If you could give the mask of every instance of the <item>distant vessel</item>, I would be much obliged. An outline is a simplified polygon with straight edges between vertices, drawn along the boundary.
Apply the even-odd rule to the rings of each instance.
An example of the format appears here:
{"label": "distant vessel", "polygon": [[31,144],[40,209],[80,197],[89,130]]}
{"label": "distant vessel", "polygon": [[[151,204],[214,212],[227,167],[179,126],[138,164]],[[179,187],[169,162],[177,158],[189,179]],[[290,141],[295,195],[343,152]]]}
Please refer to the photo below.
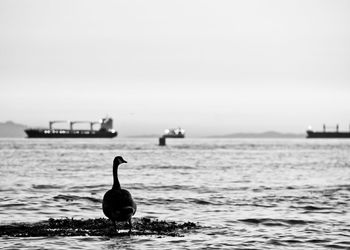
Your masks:
{"label": "distant vessel", "polygon": [[[113,128],[113,122],[112,118],[106,117],[97,122],[89,121],[49,121],[49,129],[36,129],[32,128],[28,129],[25,129],[25,134],[26,132],[28,138],[112,138],[117,136],[118,134]],[[90,130],[86,129],[85,130],[79,129],[73,129],[73,125],[79,123],[86,123],[90,124]],[[69,123],[71,129],[56,129],[51,126],[56,123]],[[100,129],[95,131],[94,126],[95,124],[100,124]]]}
{"label": "distant vessel", "polygon": [[167,129],[165,130],[163,135],[161,136],[164,138],[184,138],[185,136],[185,130],[181,128],[178,128],[174,129]]}
{"label": "distant vessel", "polygon": [[350,131],[346,131],[340,132],[339,129],[339,125],[336,125],[335,131],[326,131],[326,125],[323,125],[323,131],[314,131],[310,128],[306,131],[307,135],[306,138],[350,138]]}

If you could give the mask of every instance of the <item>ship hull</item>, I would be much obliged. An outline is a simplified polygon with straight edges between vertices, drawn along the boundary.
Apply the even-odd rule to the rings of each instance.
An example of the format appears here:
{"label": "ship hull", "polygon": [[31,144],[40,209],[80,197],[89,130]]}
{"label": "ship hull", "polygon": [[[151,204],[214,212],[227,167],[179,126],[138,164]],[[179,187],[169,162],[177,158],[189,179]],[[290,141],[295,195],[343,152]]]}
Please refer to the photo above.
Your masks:
{"label": "ship hull", "polygon": [[183,138],[186,136],[184,134],[172,135],[171,133],[170,135],[168,134],[166,135],[161,136],[164,138]]}
{"label": "ship hull", "polygon": [[349,138],[350,140],[350,132],[321,132],[307,131],[307,137],[305,138],[330,138],[328,139],[335,138]]}
{"label": "ship hull", "polygon": [[38,129],[28,129],[24,131],[26,133],[28,138],[113,138],[117,136],[117,132],[115,131],[105,131],[101,130],[97,131],[93,130],[60,130]]}

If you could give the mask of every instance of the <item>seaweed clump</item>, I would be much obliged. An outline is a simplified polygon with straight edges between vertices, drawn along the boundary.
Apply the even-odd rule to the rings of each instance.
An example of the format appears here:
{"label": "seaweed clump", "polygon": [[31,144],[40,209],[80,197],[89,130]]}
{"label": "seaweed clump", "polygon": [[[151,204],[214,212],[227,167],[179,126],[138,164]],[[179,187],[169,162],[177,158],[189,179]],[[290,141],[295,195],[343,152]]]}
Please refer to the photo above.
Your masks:
{"label": "seaweed clump", "polygon": [[[49,220],[32,224],[18,223],[7,225],[0,225],[0,236],[23,237],[63,236],[120,236],[129,235],[128,230],[128,225],[125,223],[117,223],[118,232],[115,231],[110,221],[104,218],[90,219],[75,219],[73,218],[57,219],[50,218]],[[191,222],[181,223],[177,223],[173,221],[168,221],[145,218],[135,218],[133,221],[133,226],[132,235],[143,235],[178,236],[183,236],[184,233],[194,229],[199,228],[198,224]]]}

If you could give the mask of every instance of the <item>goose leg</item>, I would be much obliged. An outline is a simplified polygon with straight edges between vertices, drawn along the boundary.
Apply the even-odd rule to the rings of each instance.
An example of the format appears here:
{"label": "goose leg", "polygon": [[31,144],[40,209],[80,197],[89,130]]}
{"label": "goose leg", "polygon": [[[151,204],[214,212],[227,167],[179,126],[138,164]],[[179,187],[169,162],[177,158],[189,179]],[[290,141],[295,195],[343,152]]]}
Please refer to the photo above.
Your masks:
{"label": "goose leg", "polygon": [[113,222],[114,230],[117,234],[118,232],[118,228],[117,230],[116,222],[115,221],[111,221]]}
{"label": "goose leg", "polygon": [[132,226],[131,217],[129,220],[129,232],[128,232],[130,236],[132,230]]}

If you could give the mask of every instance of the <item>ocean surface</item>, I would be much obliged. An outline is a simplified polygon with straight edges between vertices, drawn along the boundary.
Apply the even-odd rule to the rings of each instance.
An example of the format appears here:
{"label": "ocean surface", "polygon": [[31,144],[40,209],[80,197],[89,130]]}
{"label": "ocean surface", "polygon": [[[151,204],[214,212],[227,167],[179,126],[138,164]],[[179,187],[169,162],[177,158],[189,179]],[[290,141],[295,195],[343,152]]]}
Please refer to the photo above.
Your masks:
{"label": "ocean surface", "polygon": [[168,139],[165,147],[158,146],[158,138],[144,139],[117,138],[113,139],[0,139],[0,224],[9,224],[19,222],[37,222],[51,218],[104,218],[101,207],[101,201],[104,194],[112,186],[112,163],[115,155],[120,155],[129,162],[119,167],[119,177],[122,187],[130,191],[139,207],[135,217],[147,217],[182,222],[189,221],[199,223],[202,227],[186,234],[182,237],[130,236],[116,238],[100,237],[38,237],[26,238],[0,237],[0,249],[227,249],[350,249],[350,140],[265,139]]}

